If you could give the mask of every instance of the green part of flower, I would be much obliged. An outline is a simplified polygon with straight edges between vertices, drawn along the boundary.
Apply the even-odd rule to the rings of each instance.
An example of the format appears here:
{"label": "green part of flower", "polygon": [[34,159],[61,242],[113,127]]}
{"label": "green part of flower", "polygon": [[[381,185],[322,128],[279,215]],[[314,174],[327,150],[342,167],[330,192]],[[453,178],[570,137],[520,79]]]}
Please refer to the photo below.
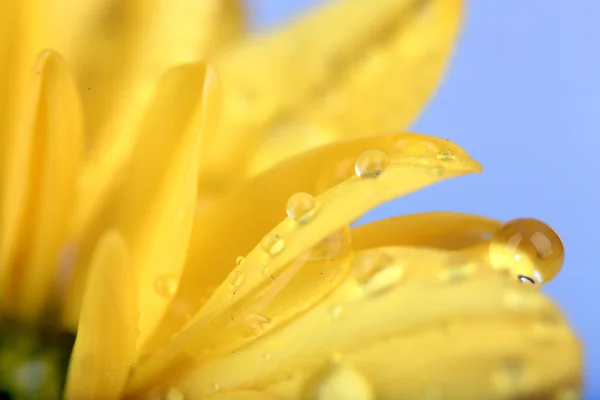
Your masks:
{"label": "green part of flower", "polygon": [[69,359],[75,336],[69,333],[59,332],[54,329],[42,328],[35,328],[10,321],[0,319],[0,400],[59,399],[63,389]]}

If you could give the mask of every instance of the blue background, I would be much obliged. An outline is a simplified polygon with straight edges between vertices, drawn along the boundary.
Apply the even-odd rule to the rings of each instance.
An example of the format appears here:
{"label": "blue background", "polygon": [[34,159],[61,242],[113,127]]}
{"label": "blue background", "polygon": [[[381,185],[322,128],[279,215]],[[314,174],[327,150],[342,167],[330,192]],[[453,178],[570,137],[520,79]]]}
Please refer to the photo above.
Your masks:
{"label": "blue background", "polygon": [[[600,340],[594,339],[600,330],[600,198],[598,191],[600,174],[600,0],[511,0],[495,1],[468,0],[466,22],[454,58],[442,87],[413,126],[411,130],[449,138],[462,146],[484,166],[485,173],[446,182],[407,197],[390,202],[365,215],[362,222],[418,211],[447,210],[481,214],[503,220],[526,216],[542,219],[555,228],[563,239],[567,253],[566,263],[559,277],[543,289],[562,306],[585,343],[587,356],[587,398],[600,398]],[[321,2],[313,0],[248,0],[254,27],[269,28]]]}

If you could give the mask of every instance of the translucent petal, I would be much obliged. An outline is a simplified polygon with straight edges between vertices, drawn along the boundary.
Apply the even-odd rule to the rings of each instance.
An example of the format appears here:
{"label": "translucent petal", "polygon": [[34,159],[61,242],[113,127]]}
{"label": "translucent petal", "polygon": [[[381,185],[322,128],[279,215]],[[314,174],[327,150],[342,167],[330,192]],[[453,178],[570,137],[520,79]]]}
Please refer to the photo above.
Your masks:
{"label": "translucent petal", "polygon": [[[321,302],[285,325],[279,325],[250,345],[231,353],[196,363],[187,358],[186,374],[171,377],[169,384],[176,386],[186,396],[194,398],[218,391],[251,388],[261,389],[288,398],[312,398],[326,387],[331,391],[341,384],[362,388],[364,393],[374,393],[376,398],[400,398],[417,399],[438,394],[450,398],[502,398],[531,397],[552,393],[568,385],[576,390],[581,384],[582,353],[580,344],[554,305],[542,295],[528,286],[503,279],[484,264],[457,265],[453,253],[430,248],[382,248],[393,262],[361,286],[352,275]],[[474,265],[473,272],[461,280],[449,279],[441,271]],[[399,269],[404,272],[400,275],[389,273]]]}
{"label": "translucent petal", "polygon": [[[323,239],[333,234],[368,210],[384,202],[419,189],[444,179],[480,171],[480,165],[471,159],[460,147],[447,141],[423,135],[401,134],[367,137],[340,142],[308,152],[284,163],[251,181],[242,189],[221,202],[197,219],[191,246],[192,252],[167,319],[160,326],[163,337],[158,343],[164,342],[166,332],[175,333],[186,320],[181,312],[182,308],[193,313],[200,304],[198,294],[203,284],[208,286],[221,283],[189,325],[199,320],[203,324],[220,314],[234,303],[258,289],[272,277],[263,273],[266,269],[277,275],[290,263]],[[320,209],[313,219],[302,225],[286,218],[269,232],[267,224],[275,225],[284,216],[287,198],[296,192],[315,186],[323,161],[344,160],[350,155],[355,158],[369,148],[378,148],[394,154],[391,164],[376,178],[353,177],[315,197]],[[411,149],[421,149],[421,144],[442,143],[457,156],[451,161],[439,161],[435,155],[410,152],[396,154],[398,143]],[[238,255],[248,253],[243,271],[244,281],[236,290],[236,297],[232,300],[230,282],[223,280],[232,269]],[[286,242],[277,252],[273,248],[265,249],[265,241],[256,245],[264,235],[278,236]]]}
{"label": "translucent petal", "polygon": [[216,90],[213,71],[198,63],[178,67],[165,74],[155,94],[153,103],[148,109],[141,129],[143,140],[137,143],[136,150],[128,165],[127,173],[121,177],[108,205],[79,245],[82,256],[78,261],[70,290],[65,317],[70,324],[76,321],[86,275],[86,266],[85,254],[89,254],[89,247],[106,226],[113,226],[121,232],[130,245],[131,259],[139,278],[139,297],[141,342],[151,332],[171,299],[164,296],[160,280],[168,277],[176,287],[185,260],[194,214],[197,190],[196,186],[202,134],[210,128],[215,116],[207,115],[210,101]]}
{"label": "translucent petal", "polygon": [[73,400],[86,398],[103,399],[118,399],[126,381],[134,355],[137,333],[136,325],[138,316],[135,273],[124,238],[117,231],[111,231],[102,236],[94,253],[82,306],[81,316],[69,367],[64,399]]}
{"label": "translucent petal", "polygon": [[139,141],[143,139],[143,130],[139,128],[144,124],[146,110],[153,100],[154,90],[164,72],[178,65],[206,59],[239,35],[243,31],[244,20],[240,2],[236,0],[199,0],[179,1],[163,0],[139,1],[102,0],[91,3],[61,0],[68,3],[75,3],[76,12],[65,12],[63,7],[52,6],[54,12],[60,14],[54,19],[59,26],[66,18],[70,24],[55,28],[62,33],[61,45],[67,47],[67,58],[74,67],[82,96],[89,126],[90,145],[88,161],[81,175],[81,201],[76,213],[75,232],[81,232],[94,219],[115,187],[115,183],[122,174]]}
{"label": "translucent petal", "polygon": [[472,214],[467,214],[451,212],[430,212],[394,217],[373,222],[351,229],[353,246],[356,250],[376,247],[400,245],[407,246],[427,246],[450,250],[458,250],[468,248],[483,243],[489,243],[493,235],[502,224],[502,222]]}
{"label": "translucent petal", "polygon": [[461,0],[395,1],[383,0],[371,1],[366,8],[362,0],[334,2],[274,33],[249,39],[220,55],[215,61],[224,83],[223,122],[211,138],[210,159],[205,167],[206,179],[210,180],[216,169],[221,175],[214,184],[223,187],[234,185],[249,175],[254,175],[297,153],[350,136],[364,135],[370,132],[391,132],[405,129],[418,114],[437,86],[451,53],[461,20],[462,4]]}
{"label": "translucent petal", "polygon": [[66,66],[56,53],[47,51],[38,56],[33,94],[28,103],[27,113],[18,132],[8,168],[8,187],[2,208],[2,226],[0,258],[0,275],[5,306],[23,318],[35,320],[48,305],[48,299],[56,270],[58,255],[67,233],[67,223],[74,202],[76,178],[83,147],[83,128],[81,107],[73,80]]}

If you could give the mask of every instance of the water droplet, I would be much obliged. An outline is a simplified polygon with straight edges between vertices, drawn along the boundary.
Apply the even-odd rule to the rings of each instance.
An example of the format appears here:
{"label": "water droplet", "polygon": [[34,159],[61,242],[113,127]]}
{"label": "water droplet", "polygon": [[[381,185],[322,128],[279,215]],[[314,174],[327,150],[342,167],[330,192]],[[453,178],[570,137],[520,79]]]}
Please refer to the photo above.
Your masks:
{"label": "water droplet", "polygon": [[451,161],[455,159],[456,158],[454,153],[449,149],[446,149],[442,150],[436,155],[439,160],[444,161]]}
{"label": "water droplet", "polygon": [[399,282],[400,282],[404,274],[404,269],[398,266],[387,268],[377,273],[363,285],[364,292],[370,295],[383,293]]}
{"label": "water droplet", "polygon": [[407,157],[430,157],[439,154],[441,150],[437,144],[426,140],[414,138],[401,139],[396,142],[392,148],[391,152],[392,156]]}
{"label": "water droplet", "polygon": [[220,385],[218,383],[214,382],[213,381],[210,385],[209,383],[209,388],[208,388],[211,393],[212,393],[216,392],[220,390]]}
{"label": "water droplet", "polygon": [[557,342],[561,336],[568,333],[564,326],[556,316],[551,314],[543,314],[533,322],[530,328],[530,332],[532,340],[543,345],[549,345]]}
{"label": "water droplet", "polygon": [[477,265],[467,262],[469,261],[458,256],[458,258],[451,260],[448,265],[443,268],[438,274],[438,278],[443,281],[450,283],[458,283],[463,281],[475,273],[477,269]]}
{"label": "water droplet", "polygon": [[435,176],[439,177],[443,176],[445,172],[445,168],[442,166],[435,166],[432,171]]}
{"label": "water droplet", "polygon": [[302,192],[297,192],[288,199],[286,207],[286,213],[291,220],[301,223],[306,223],[314,216],[316,209],[316,200],[312,195]]}
{"label": "water droplet", "polygon": [[156,293],[160,296],[165,298],[170,299],[174,296],[177,290],[179,277],[174,274],[164,274],[157,277],[154,282],[154,289]]}
{"label": "water droplet", "polygon": [[337,318],[338,317],[342,314],[343,310],[343,307],[337,303],[330,308],[330,314],[333,318]]}
{"label": "water droplet", "polygon": [[379,150],[373,150],[375,149],[365,151],[356,159],[355,170],[356,175],[362,178],[371,178],[379,176],[383,172],[390,162],[389,156],[385,153]]}
{"label": "water droplet", "polygon": [[182,392],[175,388],[170,388],[167,392],[163,399],[166,400],[184,400],[185,398]]}
{"label": "water droplet", "polygon": [[244,279],[244,275],[242,271],[238,268],[234,268],[230,273],[227,278],[228,282],[234,287],[238,287],[242,284]]}
{"label": "water droplet", "polygon": [[578,400],[582,398],[579,390],[573,387],[566,387],[568,388],[563,388],[559,390],[556,394],[554,398],[556,400]]}
{"label": "water droplet", "polygon": [[246,262],[245,257],[241,256],[238,256],[236,259],[236,265],[241,266],[243,266],[245,263]]}
{"label": "water droplet", "polygon": [[262,239],[261,245],[262,249],[267,253],[272,256],[279,254],[284,249],[285,245],[285,240],[277,234],[269,234]]}
{"label": "water droplet", "polygon": [[244,319],[244,332],[246,337],[258,336],[265,330],[267,325],[271,323],[271,319],[268,318],[260,314],[252,313],[247,315]]}
{"label": "water droplet", "polygon": [[309,261],[326,260],[342,257],[347,255],[352,251],[351,236],[349,225],[346,225],[323,239],[310,249]]}
{"label": "water droplet", "polygon": [[262,357],[262,358],[264,361],[268,361],[270,360],[272,356],[271,353],[265,353]]}
{"label": "water droplet", "polygon": [[260,270],[264,277],[271,274],[271,270],[270,267],[266,264],[262,265],[261,264]]}
{"label": "water droplet", "polygon": [[492,383],[497,393],[503,396],[509,396],[518,392],[525,381],[525,369],[523,363],[519,360],[507,360],[492,374]]}
{"label": "water droplet", "polygon": [[391,266],[394,265],[394,259],[385,252],[375,251],[368,251],[357,254],[353,264],[352,274],[359,284],[364,284],[376,274],[382,270]]}
{"label": "water droplet", "polygon": [[510,221],[501,226],[494,235],[490,243],[489,251],[491,264],[497,269],[509,269],[515,278],[524,281],[520,277],[530,278],[525,281],[545,284],[550,281],[559,273],[564,261],[564,248],[561,240],[554,230],[542,221],[529,218],[523,218]]}
{"label": "water droplet", "polygon": [[337,400],[342,399],[365,400],[371,400],[375,399],[375,395],[371,386],[367,379],[359,372],[353,369],[346,367],[338,367],[325,376],[316,388],[316,392],[314,397],[318,400]]}

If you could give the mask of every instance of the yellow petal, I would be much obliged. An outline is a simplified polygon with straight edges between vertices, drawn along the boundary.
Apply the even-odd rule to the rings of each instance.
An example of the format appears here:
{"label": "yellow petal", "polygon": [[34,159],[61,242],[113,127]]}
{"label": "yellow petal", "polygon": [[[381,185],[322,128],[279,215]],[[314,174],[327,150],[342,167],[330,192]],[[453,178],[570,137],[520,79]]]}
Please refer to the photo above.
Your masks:
{"label": "yellow petal", "polygon": [[224,99],[223,120],[218,130],[211,136],[210,159],[205,168],[208,175],[220,171],[219,186],[238,184],[247,175],[254,175],[297,153],[344,137],[402,130],[415,118],[438,84],[449,57],[460,25],[462,5],[461,0],[431,0],[417,3],[399,0],[371,0],[367,8],[362,0],[336,1],[279,32],[250,39],[219,56],[215,61],[224,84]]}
{"label": "yellow petal", "polygon": [[[232,269],[238,256],[246,253],[243,283],[236,290],[235,301],[256,290],[267,280],[272,279],[264,270],[278,275],[284,266],[296,259],[304,252],[377,205],[445,179],[480,171],[480,165],[468,157],[465,151],[453,143],[429,136],[412,134],[400,134],[359,138],[337,143],[308,152],[284,163],[251,181],[241,190],[221,202],[198,218],[192,240],[190,257],[168,316],[161,324],[162,343],[169,329],[172,335],[186,320],[182,318],[181,307],[193,312],[200,306],[198,291],[222,281]],[[370,159],[361,151],[376,147],[391,154],[391,163],[376,177],[353,177],[316,197],[318,209],[313,219],[306,224],[299,224],[287,219],[268,232],[284,214],[287,200],[295,191],[305,191],[316,184],[323,160],[344,160],[350,155],[358,160],[360,168],[369,167]],[[206,318],[213,313],[219,314],[232,304],[230,281],[224,281],[192,321]],[[257,244],[265,234],[278,235],[282,240],[277,251],[262,243]],[[438,154],[423,152],[437,147],[436,143],[445,146],[445,152],[451,152],[454,158],[450,160],[438,159]]]}
{"label": "yellow petal", "polygon": [[64,399],[70,400],[89,399],[100,399],[105,400],[118,399],[128,376],[134,354],[137,334],[136,325],[138,316],[135,271],[131,262],[126,244],[122,236],[114,230],[102,236],[95,251],[90,268],[90,272],[82,305],[81,316],[69,367]]}
{"label": "yellow petal", "polygon": [[39,56],[36,67],[36,80],[32,98],[29,102],[27,115],[19,132],[8,169],[8,191],[2,207],[2,248],[0,252],[0,277],[2,281],[2,292],[9,300],[6,306],[24,318],[32,320],[38,317],[48,305],[48,297],[54,278],[59,251],[65,239],[68,219],[74,202],[76,175],[82,152],[82,112],[74,82],[66,66],[56,53],[47,50]]}
{"label": "yellow petal", "polygon": [[201,400],[281,400],[285,399],[279,396],[262,391],[246,390],[242,390],[238,391],[230,391],[226,393],[221,393],[206,397]]}
{"label": "yellow petal", "polygon": [[483,243],[488,243],[494,234],[502,224],[502,222],[472,214],[467,214],[451,212],[429,212],[395,217],[372,222],[352,229],[352,238],[353,248],[357,250],[376,247],[400,245],[407,246],[427,246],[450,250],[458,250],[468,248]]}
{"label": "yellow petal", "polygon": [[176,1],[167,0],[133,1],[106,0],[91,2],[62,1],[75,4],[76,12],[65,12],[64,7],[52,6],[59,15],[55,20],[60,25],[65,17],[69,23],[56,29],[63,33],[61,44],[67,48],[67,58],[74,67],[81,91],[89,127],[90,144],[88,162],[81,176],[81,203],[76,212],[75,231],[80,232],[95,218],[121,175],[138,142],[143,139],[141,128],[146,110],[153,98],[154,89],[165,71],[177,65],[203,60],[238,36],[243,29],[244,20],[240,2],[236,0],[204,0]]}
{"label": "yellow petal", "polygon": [[[117,189],[86,238],[80,244],[79,254],[89,254],[89,247],[99,233],[107,226],[114,226],[123,234],[130,246],[132,263],[139,272],[140,342],[153,330],[177,285],[185,260],[194,214],[197,189],[196,185],[202,136],[216,118],[207,114],[211,107],[204,107],[210,103],[216,89],[213,71],[198,63],[178,67],[165,74],[155,94],[154,101],[148,109],[140,136],[143,140],[138,143],[133,157],[128,165],[127,173],[118,184]],[[71,324],[76,321],[86,273],[84,256],[78,262],[68,299],[65,318]]]}
{"label": "yellow petal", "polygon": [[[577,390],[581,384],[582,353],[580,344],[554,305],[542,295],[528,286],[504,280],[486,265],[475,264],[472,273],[458,280],[448,278],[443,270],[463,267],[454,265],[453,253],[433,249],[400,247],[384,249],[393,262],[361,286],[352,275],[321,302],[292,321],[276,327],[250,344],[233,352],[202,360],[199,352],[187,359],[184,375],[167,377],[168,384],[178,388],[186,397],[199,398],[212,392],[253,388],[290,398],[311,398],[342,393],[349,385],[362,394],[361,399],[387,398],[418,399],[437,394],[449,398],[528,398],[555,392],[562,388]],[[401,274],[389,273],[401,269]]]}

